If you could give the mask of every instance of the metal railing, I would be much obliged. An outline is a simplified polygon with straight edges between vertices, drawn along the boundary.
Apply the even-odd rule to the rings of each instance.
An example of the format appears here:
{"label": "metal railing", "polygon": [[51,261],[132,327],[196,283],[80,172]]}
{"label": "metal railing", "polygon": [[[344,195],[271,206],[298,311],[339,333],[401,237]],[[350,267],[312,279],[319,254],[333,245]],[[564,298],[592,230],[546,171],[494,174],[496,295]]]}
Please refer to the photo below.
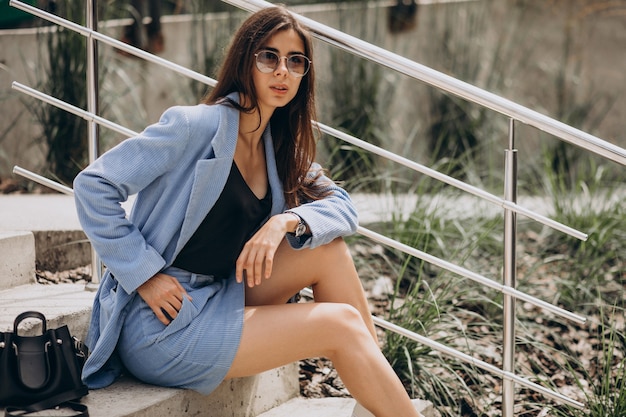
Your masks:
{"label": "metal railing", "polygon": [[[561,232],[582,240],[588,239],[586,234],[517,204],[517,153],[515,149],[515,122],[521,122],[551,134],[560,139],[622,165],[626,165],[626,150],[615,145],[479,88],[446,75],[300,15],[295,15],[318,38],[338,48],[399,72],[413,78],[509,117],[509,141],[505,154],[505,182],[504,199],[485,191],[315,121],[321,131],[497,205],[503,208],[505,229],[503,283],[499,284],[481,275],[398,242],[360,226],[358,233],[384,245],[389,246],[500,292],[504,296],[503,351],[503,365],[502,369],[377,317],[373,318],[377,325],[423,344],[437,351],[476,366],[502,378],[503,382],[503,417],[513,417],[515,382],[560,402],[584,409],[584,404],[514,374],[515,299],[523,300],[550,312],[579,323],[584,323],[586,318],[531,296],[516,289],[515,251],[516,241],[516,216],[520,214]],[[97,20],[92,2],[87,8],[87,28],[16,0],[10,0],[10,5],[85,36],[88,40],[88,109],[84,110],[14,81],[14,89],[83,118],[89,122],[90,160],[97,158],[98,140],[98,126],[104,126],[127,136],[132,136],[137,133],[98,116],[97,101],[97,56],[96,41],[104,43],[213,87],[217,82],[206,76],[97,32]],[[64,193],[71,194],[72,189],[16,166],[13,172]],[[273,5],[262,0],[222,0],[242,9],[253,12]],[[94,277],[96,286],[100,277]]]}

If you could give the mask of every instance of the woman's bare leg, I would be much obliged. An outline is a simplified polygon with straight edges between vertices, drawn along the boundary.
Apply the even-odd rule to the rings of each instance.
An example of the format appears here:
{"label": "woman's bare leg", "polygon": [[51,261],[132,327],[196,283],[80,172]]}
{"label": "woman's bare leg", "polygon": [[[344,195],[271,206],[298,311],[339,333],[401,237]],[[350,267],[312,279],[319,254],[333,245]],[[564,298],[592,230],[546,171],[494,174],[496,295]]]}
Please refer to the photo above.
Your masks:
{"label": "woman's bare leg", "polygon": [[[314,250],[305,249],[296,252],[284,241],[275,255],[272,277],[254,288],[246,288],[246,308],[242,338],[239,349],[227,378],[251,375],[305,358],[323,356],[332,360],[344,383],[355,399],[379,417],[394,416],[419,416],[401,383],[379,348],[365,295],[347,247],[341,238]],[[315,303],[301,304],[284,304],[291,296],[307,285],[314,290]]]}
{"label": "woman's bare leg", "polygon": [[227,378],[231,378],[251,375],[308,357],[325,356],[332,361],[347,388],[356,400],[378,417],[419,417],[405,390],[365,325],[359,312],[348,304],[336,303],[304,303],[251,307],[246,307],[242,337],[239,348]]}

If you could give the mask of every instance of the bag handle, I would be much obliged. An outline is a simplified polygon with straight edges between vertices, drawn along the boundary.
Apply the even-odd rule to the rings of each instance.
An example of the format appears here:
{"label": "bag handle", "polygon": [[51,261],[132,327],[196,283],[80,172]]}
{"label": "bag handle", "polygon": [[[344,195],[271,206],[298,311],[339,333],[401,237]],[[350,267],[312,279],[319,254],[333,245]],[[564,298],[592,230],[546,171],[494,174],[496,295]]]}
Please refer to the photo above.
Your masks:
{"label": "bag handle", "polygon": [[14,334],[18,336],[18,327],[21,322],[28,318],[39,319],[42,323],[42,334],[45,334],[47,330],[47,324],[46,317],[42,313],[35,311],[27,311],[20,314],[15,318],[14,325]]}

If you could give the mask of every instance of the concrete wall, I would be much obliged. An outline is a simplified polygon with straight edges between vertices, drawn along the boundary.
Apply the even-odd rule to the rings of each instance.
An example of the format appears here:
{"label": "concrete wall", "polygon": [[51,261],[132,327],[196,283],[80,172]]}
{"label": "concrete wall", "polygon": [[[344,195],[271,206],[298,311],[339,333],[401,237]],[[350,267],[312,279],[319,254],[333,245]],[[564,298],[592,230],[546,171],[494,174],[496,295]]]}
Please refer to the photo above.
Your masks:
{"label": "concrete wall", "polygon": [[[588,105],[591,112],[578,127],[625,148],[624,122],[626,110],[626,13],[611,9],[584,13],[582,2],[529,2],[525,9],[515,9],[513,2],[486,1],[420,5],[414,27],[400,33],[389,32],[387,9],[362,4],[306,6],[296,10],[307,16],[443,72],[492,91],[553,117],[562,118],[566,109]],[[14,164],[36,171],[42,166],[46,151],[35,139],[40,131],[30,111],[37,105],[34,100],[11,90],[11,81],[17,81],[33,87],[42,81],[42,59],[35,29],[0,31],[0,178],[8,176]],[[140,130],[148,123],[156,121],[166,106],[196,103],[205,87],[159,66],[119,55],[106,46],[101,48],[101,115],[134,130]],[[433,90],[420,82],[409,79],[389,69],[382,69],[378,89],[387,125],[382,127],[393,139],[391,149],[417,159],[424,155],[424,136],[431,119],[430,98]],[[204,72],[204,61],[218,61],[232,33],[247,13],[209,15],[204,23],[187,16],[167,16],[163,20],[167,48],[161,57]],[[318,115],[321,122],[332,124],[337,94],[351,94],[350,83],[339,82],[330,60],[350,60],[347,56],[333,58],[332,48],[316,40],[315,64],[318,83]],[[532,153],[539,139],[537,132],[523,130],[518,146]],[[102,128],[102,146],[103,150],[123,139],[119,135]],[[101,31],[117,38],[120,32],[120,21],[99,26]],[[495,139],[505,145],[507,139],[498,133]],[[560,90],[558,82],[562,77],[564,89]],[[613,103],[608,108],[603,107],[604,101]]]}

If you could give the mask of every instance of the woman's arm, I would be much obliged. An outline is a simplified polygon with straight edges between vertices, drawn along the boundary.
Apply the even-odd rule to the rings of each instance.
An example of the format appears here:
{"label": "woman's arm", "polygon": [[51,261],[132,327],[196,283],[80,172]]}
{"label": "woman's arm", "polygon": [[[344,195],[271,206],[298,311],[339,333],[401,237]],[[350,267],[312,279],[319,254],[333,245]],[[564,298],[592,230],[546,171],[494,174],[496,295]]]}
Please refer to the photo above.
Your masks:
{"label": "woman's arm", "polygon": [[101,156],[76,177],[74,183],[74,194],[79,219],[94,248],[106,266],[116,277],[127,292],[131,292],[163,268],[165,262],[160,253],[149,244],[137,226],[127,219],[125,210],[121,205],[129,196],[142,190],[165,173],[174,168],[183,155],[189,135],[189,128],[187,120],[181,108],[172,108],[164,113],[159,123],[150,126],[136,137],[127,139]]}
{"label": "woman's arm", "polygon": [[[321,175],[316,181],[328,195],[322,199],[306,203],[288,210],[295,213],[304,220],[310,233],[299,238],[289,234],[287,236],[291,246],[297,249],[304,248],[313,248],[330,242],[338,237],[350,235],[355,233],[358,225],[358,213],[348,193],[325,175]],[[323,168],[315,162],[309,170],[309,176],[313,177]]]}

